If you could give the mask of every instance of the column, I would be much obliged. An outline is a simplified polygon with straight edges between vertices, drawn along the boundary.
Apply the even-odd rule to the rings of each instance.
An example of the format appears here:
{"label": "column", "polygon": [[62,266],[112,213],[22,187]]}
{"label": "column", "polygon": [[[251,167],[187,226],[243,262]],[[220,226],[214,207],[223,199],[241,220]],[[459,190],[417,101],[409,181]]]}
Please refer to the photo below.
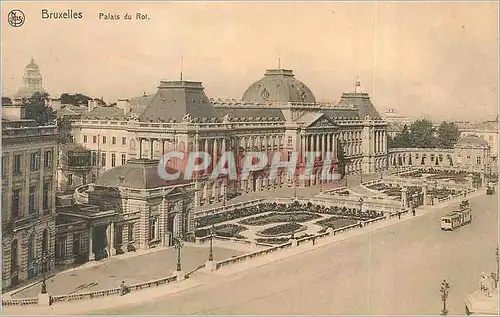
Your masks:
{"label": "column", "polygon": [[93,251],[93,228],[94,227],[90,226],[89,231],[88,244],[89,242],[88,251],[89,249],[88,257],[88,261],[92,261],[95,260],[95,255]]}
{"label": "column", "polygon": [[110,225],[110,251],[109,255],[110,257],[114,255],[116,255],[115,242],[115,226],[114,222],[111,222]]}
{"label": "column", "polygon": [[165,140],[163,139],[161,139],[162,149],[162,155],[166,154],[165,153]]}
{"label": "column", "polygon": [[307,136],[301,136],[301,162],[304,163],[305,161],[306,144],[307,140]]}
{"label": "column", "polygon": [[315,141],[315,147],[314,151],[317,152],[319,152],[319,135],[315,134],[317,135],[314,135]]}
{"label": "column", "polygon": [[[138,158],[141,159],[142,157],[142,138],[137,139],[139,140],[139,153]],[[97,159],[100,160],[99,156]]]}
{"label": "column", "polygon": [[222,141],[222,147],[221,154],[225,152],[226,150],[226,142],[227,142],[226,138],[223,138]]}
{"label": "column", "polygon": [[154,147],[154,139],[150,139],[150,159],[153,159]]}
{"label": "column", "polygon": [[217,138],[214,138],[213,141],[213,150],[212,154],[213,160],[212,159],[213,165],[215,167],[217,163],[218,149],[218,143]]}

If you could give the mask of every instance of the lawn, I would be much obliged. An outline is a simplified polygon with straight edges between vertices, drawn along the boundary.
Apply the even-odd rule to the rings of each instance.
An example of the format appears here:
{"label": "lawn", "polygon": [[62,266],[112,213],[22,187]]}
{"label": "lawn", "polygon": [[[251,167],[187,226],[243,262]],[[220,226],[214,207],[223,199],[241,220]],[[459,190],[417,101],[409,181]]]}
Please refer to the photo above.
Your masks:
{"label": "lawn", "polygon": [[359,221],[352,219],[348,219],[342,218],[333,217],[322,220],[319,221],[315,223],[326,228],[329,228],[336,229],[348,226],[354,224],[355,224]]}
{"label": "lawn", "polygon": [[265,225],[273,223],[280,223],[293,221],[298,222],[305,222],[322,217],[313,213],[308,213],[304,212],[300,213],[292,212],[294,213],[272,213],[242,220],[240,223],[244,225],[259,226]]}

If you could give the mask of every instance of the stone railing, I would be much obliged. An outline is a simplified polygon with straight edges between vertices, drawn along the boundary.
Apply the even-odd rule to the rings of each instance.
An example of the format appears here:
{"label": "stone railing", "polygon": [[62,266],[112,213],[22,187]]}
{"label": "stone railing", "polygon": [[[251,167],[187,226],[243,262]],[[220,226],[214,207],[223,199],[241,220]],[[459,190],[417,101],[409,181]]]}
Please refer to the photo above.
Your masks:
{"label": "stone railing", "polygon": [[229,205],[225,206],[218,207],[205,210],[196,211],[194,217],[196,218],[223,213],[235,209],[257,205],[265,201],[265,199],[261,198],[263,199],[257,199],[243,202]]}
{"label": "stone railing", "polygon": [[73,194],[73,198],[76,204],[88,204],[88,194],[85,192],[89,189],[89,185],[87,184],[88,185],[83,185],[76,188]]}
{"label": "stone railing", "polygon": [[237,263],[241,262],[258,257],[271,253],[283,250],[292,246],[292,242],[288,242],[283,244],[266,249],[250,253],[235,257],[225,260],[217,262],[216,264],[216,268],[219,269],[226,266]]}
{"label": "stone railing", "polygon": [[[462,197],[465,199],[467,199],[466,195],[464,198],[464,194],[462,191],[461,193],[457,193],[453,195],[449,194],[451,195],[444,197],[440,198],[436,198],[436,199],[438,203],[442,203],[450,200],[455,198]],[[464,192],[468,194],[476,191],[476,189],[468,189]]]}
{"label": "stone railing", "polygon": [[[92,299],[107,297],[112,296],[117,296],[121,294],[121,287],[111,289],[82,293],[58,295],[50,296],[50,305],[58,303]],[[131,285],[127,286],[127,292],[136,292],[140,290],[159,286],[178,281],[177,275],[173,275],[167,277]],[[38,298],[28,298],[24,299],[2,299],[2,306],[15,306],[38,305],[39,303]]]}
{"label": "stone railing", "polygon": [[9,306],[25,306],[38,305],[38,298],[24,298],[20,299],[2,299],[2,306],[8,307]]}

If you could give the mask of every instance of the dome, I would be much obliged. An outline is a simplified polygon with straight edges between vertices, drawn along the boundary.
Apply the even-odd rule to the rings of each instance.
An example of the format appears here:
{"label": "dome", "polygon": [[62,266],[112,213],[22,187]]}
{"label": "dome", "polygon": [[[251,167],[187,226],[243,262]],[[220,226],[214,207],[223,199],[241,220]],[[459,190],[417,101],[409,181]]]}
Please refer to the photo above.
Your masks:
{"label": "dome", "polygon": [[316,101],[312,91],[303,83],[295,78],[292,70],[278,69],[268,69],[263,78],[252,84],[246,91],[243,96],[242,100],[248,102],[266,103],[283,102],[294,102],[315,103]]}
{"label": "dome", "polygon": [[39,69],[38,65],[35,63],[34,59],[31,59],[30,63],[25,67],[28,69]]}
{"label": "dome", "polygon": [[[168,181],[161,178],[158,173],[158,166],[159,160],[145,159],[134,159],[128,161],[127,164],[115,167],[102,173],[98,179],[95,185],[107,187],[125,187],[137,189],[151,189],[188,183],[181,177],[177,180]],[[175,171],[170,170],[169,173],[174,173]]]}

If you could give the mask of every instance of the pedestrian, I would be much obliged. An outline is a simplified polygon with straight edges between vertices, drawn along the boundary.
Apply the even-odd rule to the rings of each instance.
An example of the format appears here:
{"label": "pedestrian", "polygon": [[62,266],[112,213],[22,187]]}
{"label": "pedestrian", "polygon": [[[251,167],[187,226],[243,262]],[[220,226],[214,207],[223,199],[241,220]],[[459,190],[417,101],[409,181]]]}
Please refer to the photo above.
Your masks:
{"label": "pedestrian", "polygon": [[415,216],[416,214],[415,208],[414,210],[412,207],[412,215]]}
{"label": "pedestrian", "polygon": [[401,219],[401,212],[398,212],[398,219]]}
{"label": "pedestrian", "polygon": [[120,285],[120,295],[122,296],[126,294],[126,286],[124,281],[122,281]]}
{"label": "pedestrian", "polygon": [[315,245],[315,241],[317,239],[314,237],[313,236],[312,241],[313,245]]}

